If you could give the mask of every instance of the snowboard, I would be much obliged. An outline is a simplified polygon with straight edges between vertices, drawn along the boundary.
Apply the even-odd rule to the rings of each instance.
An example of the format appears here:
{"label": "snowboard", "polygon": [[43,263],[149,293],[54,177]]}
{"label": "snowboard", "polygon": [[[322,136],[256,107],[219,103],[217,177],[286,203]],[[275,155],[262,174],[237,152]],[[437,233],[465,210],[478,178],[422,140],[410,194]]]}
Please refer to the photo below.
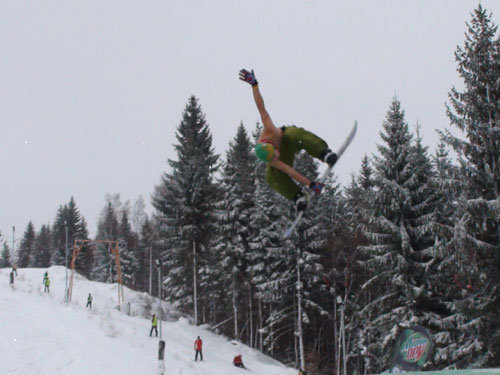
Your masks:
{"label": "snowboard", "polygon": [[[340,158],[352,141],[356,133],[357,129],[357,121],[355,121],[354,125],[349,134],[337,152],[337,163]],[[290,237],[301,220],[305,210],[304,211],[300,211],[296,217],[290,224],[286,229],[283,235],[285,239]],[[324,183],[330,174],[333,167],[328,166],[316,182]],[[320,194],[311,193],[308,206],[316,199]]]}

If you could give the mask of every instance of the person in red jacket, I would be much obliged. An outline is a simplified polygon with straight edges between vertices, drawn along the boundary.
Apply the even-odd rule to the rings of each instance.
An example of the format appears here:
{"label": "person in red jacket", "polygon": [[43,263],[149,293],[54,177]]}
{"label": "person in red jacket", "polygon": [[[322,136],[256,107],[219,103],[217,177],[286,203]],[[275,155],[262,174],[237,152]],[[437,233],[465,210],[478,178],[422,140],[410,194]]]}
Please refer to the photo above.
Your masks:
{"label": "person in red jacket", "polygon": [[240,354],[236,356],[235,356],[233,360],[233,362],[234,366],[242,368],[246,368],[243,363],[242,360],[242,355]]}
{"label": "person in red jacket", "polygon": [[200,360],[203,361],[202,348],[202,341],[200,337],[201,336],[198,336],[194,343],[194,348],[196,352],[195,357],[195,361],[197,361],[198,357],[198,353],[200,356]]}

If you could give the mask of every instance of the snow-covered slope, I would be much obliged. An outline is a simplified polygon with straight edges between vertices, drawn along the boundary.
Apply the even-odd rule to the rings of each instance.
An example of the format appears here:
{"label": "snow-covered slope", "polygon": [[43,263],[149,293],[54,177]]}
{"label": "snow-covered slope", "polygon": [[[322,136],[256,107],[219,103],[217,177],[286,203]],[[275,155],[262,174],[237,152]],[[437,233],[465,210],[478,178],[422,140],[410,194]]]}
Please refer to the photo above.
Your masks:
{"label": "snow-covered slope", "polygon": [[[131,302],[131,317],[114,309],[117,299],[116,285],[96,283],[77,275],[74,284],[72,300],[69,305],[64,304],[65,267],[50,267],[48,271],[51,282],[49,294],[43,292],[42,280],[45,269],[19,269],[13,288],[9,284],[10,269],[0,269],[0,374],[45,375],[69,374],[73,375],[104,374],[131,375],[158,374],[158,339],[149,337],[151,311],[155,312],[156,302],[144,293],[137,293],[124,288],[125,302]],[[245,365],[250,369],[250,373],[272,375],[297,375],[296,371],[246,346],[213,334],[202,328],[191,326],[185,318],[176,318],[175,321],[162,321],[162,338],[166,341],[165,358],[166,375],[230,375],[249,372],[234,367],[231,362],[235,354],[242,354]],[[193,343],[197,336],[202,337],[204,362],[194,362]],[[88,292],[94,297],[92,311],[85,308]],[[167,315],[172,319],[175,315],[171,312]]]}

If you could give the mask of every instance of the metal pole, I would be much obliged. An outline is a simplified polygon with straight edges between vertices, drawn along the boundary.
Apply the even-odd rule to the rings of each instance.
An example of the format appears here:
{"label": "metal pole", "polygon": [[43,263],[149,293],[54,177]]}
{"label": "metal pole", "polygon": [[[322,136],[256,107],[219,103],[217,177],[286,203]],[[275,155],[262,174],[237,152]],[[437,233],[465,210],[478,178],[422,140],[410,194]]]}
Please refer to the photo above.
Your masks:
{"label": "metal pole", "polygon": [[198,321],[197,300],[197,273],[196,252],[196,244],[194,240],[193,241],[193,281],[194,297],[193,295],[194,303],[194,310],[195,326],[198,326]]}
{"label": "metal pole", "polygon": [[66,305],[68,302],[68,226],[66,220],[65,222],[65,299]]}
{"label": "metal pole", "polygon": [[165,342],[162,338],[162,308],[161,304],[162,294],[161,281],[162,277],[161,273],[162,263],[160,259],[156,259],[156,263],[158,270],[158,286],[159,316],[160,314],[159,325],[160,336],[159,345],[159,374],[164,375],[165,366],[164,363],[164,356]]}
{"label": "metal pole", "polygon": [[159,313],[160,317],[159,321],[160,341],[162,338],[162,310],[161,301],[162,297],[161,278],[161,268],[162,264],[161,260],[156,260],[156,262],[158,270],[158,297],[159,309]]}

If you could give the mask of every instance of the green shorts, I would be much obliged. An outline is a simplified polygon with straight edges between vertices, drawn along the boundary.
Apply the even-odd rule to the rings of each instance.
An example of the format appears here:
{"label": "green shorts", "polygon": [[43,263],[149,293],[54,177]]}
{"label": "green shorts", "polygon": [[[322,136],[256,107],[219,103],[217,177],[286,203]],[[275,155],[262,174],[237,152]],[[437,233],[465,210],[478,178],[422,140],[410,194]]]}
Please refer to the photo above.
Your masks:
{"label": "green shorts", "polygon": [[[328,147],[326,142],[314,134],[302,128],[294,126],[284,127],[284,132],[279,150],[280,156],[280,160],[292,167],[294,162],[295,155],[302,150],[304,150],[317,159]],[[266,180],[273,189],[289,200],[293,200],[301,189],[293,180],[289,175],[274,168],[267,164],[266,175]]]}

